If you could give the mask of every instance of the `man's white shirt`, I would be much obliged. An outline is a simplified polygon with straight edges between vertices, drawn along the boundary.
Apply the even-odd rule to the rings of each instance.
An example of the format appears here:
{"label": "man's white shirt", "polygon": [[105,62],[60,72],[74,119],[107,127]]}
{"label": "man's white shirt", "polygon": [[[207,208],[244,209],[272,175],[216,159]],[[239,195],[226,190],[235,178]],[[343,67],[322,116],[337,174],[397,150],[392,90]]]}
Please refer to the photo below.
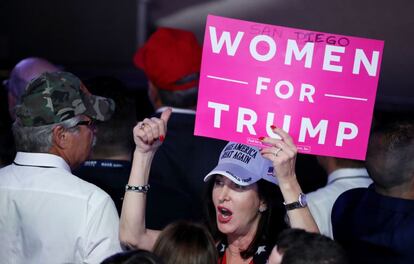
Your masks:
{"label": "man's white shirt", "polygon": [[104,258],[121,251],[118,235],[119,225],[119,218],[115,207],[109,195],[94,185],[86,182],[71,174],[69,166],[61,157],[51,154],[18,152],[13,164],[0,169],[0,258],[2,263],[100,263]]}
{"label": "man's white shirt", "polygon": [[367,187],[372,183],[372,181],[368,174],[367,170],[364,168],[355,169],[347,168],[345,169],[340,169],[336,170],[329,175],[327,185],[313,192],[307,194],[307,200],[309,209],[320,231],[320,233],[329,237],[333,238],[331,218],[331,213],[334,203],[339,196],[341,194],[349,189]]}

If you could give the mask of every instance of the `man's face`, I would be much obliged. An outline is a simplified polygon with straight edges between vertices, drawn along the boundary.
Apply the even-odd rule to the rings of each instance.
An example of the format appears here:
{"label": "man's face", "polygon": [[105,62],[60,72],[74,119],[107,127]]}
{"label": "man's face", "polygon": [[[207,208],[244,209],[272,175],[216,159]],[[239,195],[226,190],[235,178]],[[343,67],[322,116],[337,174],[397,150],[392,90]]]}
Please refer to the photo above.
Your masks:
{"label": "man's face", "polygon": [[93,121],[88,117],[83,115],[80,122],[79,121],[77,127],[79,131],[71,132],[69,134],[69,146],[68,152],[70,163],[70,168],[76,168],[81,164],[88,158],[92,148],[94,142],[96,129],[91,121]]}

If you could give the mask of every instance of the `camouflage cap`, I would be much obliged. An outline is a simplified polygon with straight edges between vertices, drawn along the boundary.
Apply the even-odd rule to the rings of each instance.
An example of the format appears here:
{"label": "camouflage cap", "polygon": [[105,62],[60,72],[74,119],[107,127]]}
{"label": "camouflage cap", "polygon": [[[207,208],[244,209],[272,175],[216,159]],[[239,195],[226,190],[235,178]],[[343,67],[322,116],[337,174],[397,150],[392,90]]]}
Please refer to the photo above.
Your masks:
{"label": "camouflage cap", "polygon": [[54,72],[52,73],[44,73],[29,83],[21,99],[21,104],[16,107],[16,116],[20,119],[20,123],[24,126],[33,127],[58,123],[79,115],[84,114],[95,120],[105,121],[109,119],[115,110],[115,104],[112,99],[93,95],[89,92],[79,79],[74,75],[68,72]]}

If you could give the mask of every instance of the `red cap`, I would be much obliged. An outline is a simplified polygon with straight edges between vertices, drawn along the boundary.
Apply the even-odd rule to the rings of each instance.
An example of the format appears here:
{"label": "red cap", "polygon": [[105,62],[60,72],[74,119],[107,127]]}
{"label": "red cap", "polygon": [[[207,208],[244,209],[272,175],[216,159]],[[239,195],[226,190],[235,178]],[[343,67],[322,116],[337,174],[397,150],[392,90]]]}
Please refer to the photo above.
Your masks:
{"label": "red cap", "polygon": [[189,78],[190,81],[182,81],[182,79],[186,79],[192,75],[199,74],[201,62],[201,46],[199,45],[195,36],[192,32],[177,29],[167,28],[160,28],[154,33],[153,33],[143,47],[139,48],[135,54],[133,59],[136,66],[144,71],[150,81],[160,89],[172,91],[184,90],[198,86],[198,78]]}

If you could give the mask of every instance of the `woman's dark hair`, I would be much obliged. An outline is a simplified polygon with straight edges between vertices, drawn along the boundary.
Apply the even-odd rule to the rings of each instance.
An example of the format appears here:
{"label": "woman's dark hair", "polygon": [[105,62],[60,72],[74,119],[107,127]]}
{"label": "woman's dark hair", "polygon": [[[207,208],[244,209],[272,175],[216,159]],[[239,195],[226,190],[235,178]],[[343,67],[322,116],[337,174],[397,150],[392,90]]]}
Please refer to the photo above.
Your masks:
{"label": "woman's dark hair", "polygon": [[217,263],[218,259],[218,255],[213,238],[206,227],[200,224],[184,221],[180,221],[168,225],[160,234],[153,248],[153,252],[161,258],[165,264],[206,264]]}
{"label": "woman's dark hair", "polygon": [[[265,202],[267,206],[267,210],[261,213],[261,217],[259,222],[257,231],[252,241],[245,251],[241,251],[241,257],[247,259],[255,254],[259,246],[266,245],[274,245],[278,234],[287,227],[287,226],[284,220],[285,212],[283,205],[283,197],[278,186],[265,180],[260,180],[257,182],[259,198]],[[208,227],[216,242],[226,241],[226,235],[222,233],[218,230],[216,219],[216,210],[212,198],[212,192],[215,180],[215,176],[209,180],[205,195],[207,220]]]}
{"label": "woman's dark hair", "polygon": [[164,264],[161,260],[161,259],[151,252],[144,250],[138,249],[140,250],[135,250],[118,253],[111,256],[105,259],[101,264]]}

